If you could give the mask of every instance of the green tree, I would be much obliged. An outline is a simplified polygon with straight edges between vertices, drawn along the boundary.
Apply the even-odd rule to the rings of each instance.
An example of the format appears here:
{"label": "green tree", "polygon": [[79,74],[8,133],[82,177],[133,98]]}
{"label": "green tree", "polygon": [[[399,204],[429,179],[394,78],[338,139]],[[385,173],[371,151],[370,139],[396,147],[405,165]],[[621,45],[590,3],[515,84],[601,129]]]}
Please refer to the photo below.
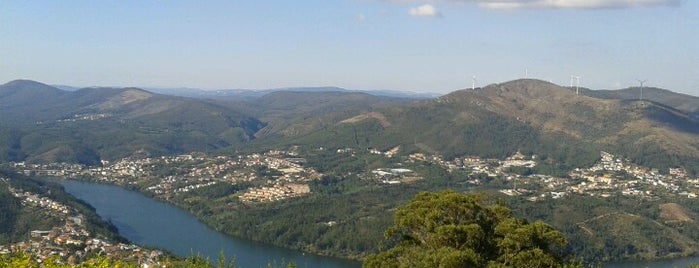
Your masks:
{"label": "green tree", "polygon": [[393,226],[386,231],[387,242],[394,245],[392,248],[368,257],[364,263],[364,267],[564,267],[562,251],[567,242],[564,235],[541,221],[530,223],[523,219],[513,217],[508,208],[498,204],[487,204],[481,195],[467,195],[448,190],[437,193],[424,192],[417,195],[407,204],[397,209]]}
{"label": "green tree", "polygon": [[64,264],[55,257],[48,258],[40,262],[37,261],[34,255],[21,252],[9,254],[0,255],[0,268],[70,268],[74,267],[81,268],[133,268],[138,267],[137,265],[123,262],[119,260],[112,260],[102,256],[95,257],[87,260],[80,264],[76,265]]}
{"label": "green tree", "polygon": [[[103,256],[98,256],[92,257],[78,264],[73,265],[64,263],[56,257],[50,257],[40,262],[37,260],[36,256],[30,253],[20,252],[16,252],[9,254],[0,254],[0,268],[134,268],[139,267],[136,263],[125,261],[118,258],[114,259]],[[215,264],[210,260],[199,255],[191,256],[184,259],[172,260],[168,260],[163,264],[152,266],[155,267],[189,268],[211,268],[215,267],[222,268],[235,268],[235,258],[228,259],[222,252],[219,256],[217,264]],[[268,263],[266,267],[271,268],[297,268],[295,262],[283,260],[279,261],[274,260]]]}

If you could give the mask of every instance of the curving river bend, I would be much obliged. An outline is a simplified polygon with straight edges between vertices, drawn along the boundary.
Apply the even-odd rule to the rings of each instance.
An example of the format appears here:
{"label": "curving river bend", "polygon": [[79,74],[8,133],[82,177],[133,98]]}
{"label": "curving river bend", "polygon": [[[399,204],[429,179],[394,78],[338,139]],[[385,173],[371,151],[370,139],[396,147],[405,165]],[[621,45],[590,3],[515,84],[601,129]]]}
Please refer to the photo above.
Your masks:
{"label": "curving river bend", "polygon": [[268,263],[294,260],[298,267],[317,267],[340,268],[361,267],[360,262],[336,258],[313,255],[247,240],[234,238],[214,230],[200,222],[189,213],[170,204],[152,199],[139,193],[116,186],[88,182],[68,180],[55,180],[65,187],[65,191],[93,206],[101,217],[112,222],[118,229],[122,236],[139,245],[164,249],[181,256],[189,256],[199,254],[210,259],[215,262],[222,251],[228,257],[234,256],[236,267],[266,267]]}
{"label": "curving river bend", "polygon": [[[300,267],[356,268],[361,266],[360,262],[336,258],[313,255],[247,240],[234,238],[214,230],[200,222],[189,213],[170,204],[152,199],[139,193],[116,186],[88,182],[68,180],[54,180],[64,186],[66,191],[93,206],[101,217],[112,222],[119,230],[120,234],[134,243],[141,245],[164,249],[181,256],[201,255],[216,261],[220,253],[224,252],[227,257],[235,256],[235,262],[238,267],[266,267],[268,263],[293,260]],[[663,268],[686,267],[699,262],[699,257],[643,262],[623,262],[604,264],[605,268],[657,267]]]}

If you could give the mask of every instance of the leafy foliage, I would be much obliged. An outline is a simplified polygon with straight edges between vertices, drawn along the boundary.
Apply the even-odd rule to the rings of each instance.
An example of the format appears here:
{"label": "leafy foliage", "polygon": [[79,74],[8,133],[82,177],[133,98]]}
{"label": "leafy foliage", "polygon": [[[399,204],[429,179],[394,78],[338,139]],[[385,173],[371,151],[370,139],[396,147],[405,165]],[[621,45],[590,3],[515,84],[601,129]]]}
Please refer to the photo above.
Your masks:
{"label": "leafy foliage", "polygon": [[65,264],[56,258],[49,258],[41,262],[37,261],[32,254],[20,253],[0,255],[0,268],[62,268],[78,267],[79,268],[105,268],[109,267],[122,268],[132,268],[139,267],[135,264],[128,264],[118,260],[113,260],[103,257],[96,257],[88,260],[78,265]]}
{"label": "leafy foliage", "polygon": [[449,190],[437,193],[424,192],[419,194],[409,203],[399,208],[396,212],[394,225],[387,231],[386,236],[394,242],[394,247],[367,258],[364,267],[560,267],[564,266],[562,251],[567,242],[564,235],[541,221],[530,223],[523,219],[512,217],[508,208],[498,204],[486,204],[478,195],[464,195]]}
{"label": "leafy foliage", "polygon": [[[168,260],[161,264],[145,266],[140,266],[136,263],[124,261],[118,258],[111,258],[103,256],[98,256],[92,257],[78,264],[67,264],[54,256],[39,262],[32,253],[16,252],[9,254],[0,254],[0,268],[125,268],[148,267],[196,268],[235,268],[235,258],[228,259],[222,253],[216,263],[206,258],[199,256],[192,256],[182,259],[172,260]],[[282,260],[281,262],[273,261],[268,263],[266,268],[293,268],[297,267],[295,263]]]}

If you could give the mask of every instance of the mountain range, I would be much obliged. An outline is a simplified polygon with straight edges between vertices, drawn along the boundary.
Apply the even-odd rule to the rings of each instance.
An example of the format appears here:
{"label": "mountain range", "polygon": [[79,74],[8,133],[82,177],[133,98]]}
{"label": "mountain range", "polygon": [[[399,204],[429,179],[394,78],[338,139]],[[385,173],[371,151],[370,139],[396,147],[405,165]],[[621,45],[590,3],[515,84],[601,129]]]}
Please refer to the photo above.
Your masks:
{"label": "mountain range", "polygon": [[276,92],[334,92],[357,93],[364,93],[376,96],[413,99],[426,99],[438,97],[442,94],[436,93],[423,93],[389,90],[352,90],[336,87],[290,87],[286,88],[266,89],[257,90],[243,89],[231,89],[207,90],[192,88],[143,88],[149,91],[161,94],[185,97],[197,98],[220,99],[224,98],[231,99],[252,99]]}
{"label": "mountain range", "polygon": [[[446,160],[463,156],[504,159],[515,154],[536,160],[536,165],[524,173],[552,175],[563,181],[578,180],[568,175],[572,169],[590,167],[599,162],[602,150],[640,165],[659,169],[648,173],[667,172],[669,167],[685,167],[692,178],[699,173],[699,98],[657,88],[645,88],[642,100],[639,88],[605,90],[575,89],[533,79],[520,79],[474,89],[461,89],[436,98],[418,99],[390,97],[330,88],[305,91],[284,90],[248,97],[188,97],[160,94],[137,88],[90,88],[65,90],[33,81],[17,80],[0,86],[0,162],[19,161],[44,163],[65,162],[99,165],[105,160],[181,154],[195,151],[242,156],[265,151],[297,148],[306,161],[304,165],[324,175],[308,183],[313,195],[265,204],[230,202],[246,188],[259,186],[221,184],[195,192],[189,192],[171,200],[209,224],[229,234],[289,247],[296,247],[356,257],[373,249],[383,230],[395,208],[419,191],[457,188],[461,191],[480,191],[512,203],[513,212],[533,220],[542,219],[565,232],[571,241],[570,250],[589,260],[671,257],[697,253],[696,199],[680,197],[677,191],[662,197],[616,195],[570,194],[563,198],[533,202],[517,196],[510,198],[502,190],[509,190],[509,177],[491,177],[478,172],[447,171],[438,160],[422,162],[406,156],[413,153],[438,154]],[[409,182],[397,184],[378,182],[370,177],[377,168],[411,168],[420,176]],[[636,180],[625,171],[616,170],[613,176],[624,182]],[[370,152],[393,151],[397,157],[379,156]],[[342,223],[331,228],[323,223],[333,220]],[[176,167],[167,166],[161,172],[178,172]],[[276,177],[271,175],[263,180],[270,182]],[[538,181],[543,178],[536,174],[531,180]]]}
{"label": "mountain range", "polygon": [[195,150],[207,151],[250,140],[265,124],[255,118],[212,102],[156,94],[135,88],[88,88],[75,91],[65,91],[33,81],[14,81],[0,86],[0,124],[4,126],[0,130],[0,159],[46,162],[59,161],[99,164],[100,160],[131,156],[136,154],[155,155],[185,152]]}
{"label": "mountain range", "polygon": [[538,155],[543,162],[566,169],[590,165],[599,159],[599,151],[608,151],[629,157],[637,163],[653,167],[684,166],[693,170],[695,161],[699,156],[698,137],[699,123],[688,108],[697,103],[695,99],[684,98],[679,102],[668,102],[676,93],[666,91],[657,99],[636,100],[577,95],[571,89],[538,80],[517,80],[473,90],[459,90],[435,99],[371,107],[360,113],[350,113],[332,119],[330,115],[316,118],[324,123],[287,137],[292,143],[311,144],[333,148],[348,147],[371,147],[387,149],[399,146],[406,152],[418,151],[442,154],[448,158],[456,156],[473,155],[501,158],[511,155],[518,151]]}
{"label": "mountain range", "polygon": [[136,88],[87,88],[68,91],[34,81],[16,80],[0,86],[0,159],[7,161],[61,161],[97,164],[102,160],[141,155],[160,155],[189,152],[308,145],[332,148],[374,148],[385,149],[400,146],[403,152],[426,152],[442,154],[446,157],[473,155],[503,158],[518,151],[539,156],[542,163],[565,168],[588,165],[597,160],[602,150],[627,156],[635,162],[652,167],[684,166],[696,171],[699,157],[699,98],[656,88],[645,88],[643,101],[638,99],[637,88],[617,90],[581,90],[579,96],[570,88],[532,79],[521,79],[475,89],[458,90],[437,98],[421,99],[381,96],[335,88],[324,88],[272,91],[240,98],[215,97],[197,98],[159,94]]}

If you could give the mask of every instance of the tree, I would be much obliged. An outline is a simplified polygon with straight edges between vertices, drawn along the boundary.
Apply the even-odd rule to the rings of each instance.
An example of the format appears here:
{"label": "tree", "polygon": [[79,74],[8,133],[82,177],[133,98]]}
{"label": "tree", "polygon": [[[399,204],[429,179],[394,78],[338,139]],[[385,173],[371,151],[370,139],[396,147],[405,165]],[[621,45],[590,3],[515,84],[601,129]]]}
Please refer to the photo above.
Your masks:
{"label": "tree", "polygon": [[393,247],[377,254],[369,256],[364,263],[364,267],[564,267],[562,251],[567,242],[563,234],[541,221],[530,223],[523,219],[513,217],[507,207],[497,204],[487,204],[481,195],[463,194],[448,190],[437,193],[424,192],[417,195],[407,204],[397,209],[393,226],[386,231],[386,238]]}
{"label": "tree", "polygon": [[36,260],[35,255],[22,252],[16,252],[14,253],[0,255],[0,268],[70,268],[74,267],[83,268],[134,268],[139,267],[135,264],[131,264],[123,262],[119,260],[112,260],[102,256],[91,258],[78,265],[65,264],[56,257],[50,257],[40,262]]}
{"label": "tree", "polygon": [[[133,261],[126,261],[118,258],[114,258],[103,256],[97,256],[91,257],[78,264],[68,264],[62,261],[57,256],[49,257],[39,262],[35,254],[23,252],[15,252],[8,254],[0,254],[0,268],[135,268],[140,266]],[[166,260],[161,264],[154,264],[150,267],[194,268],[211,268],[215,267],[222,268],[235,268],[235,258],[228,259],[222,252],[219,257],[216,265],[210,260],[199,255],[190,256],[184,259]],[[280,261],[273,260],[267,264],[267,268],[297,268],[295,262],[282,260]]]}

